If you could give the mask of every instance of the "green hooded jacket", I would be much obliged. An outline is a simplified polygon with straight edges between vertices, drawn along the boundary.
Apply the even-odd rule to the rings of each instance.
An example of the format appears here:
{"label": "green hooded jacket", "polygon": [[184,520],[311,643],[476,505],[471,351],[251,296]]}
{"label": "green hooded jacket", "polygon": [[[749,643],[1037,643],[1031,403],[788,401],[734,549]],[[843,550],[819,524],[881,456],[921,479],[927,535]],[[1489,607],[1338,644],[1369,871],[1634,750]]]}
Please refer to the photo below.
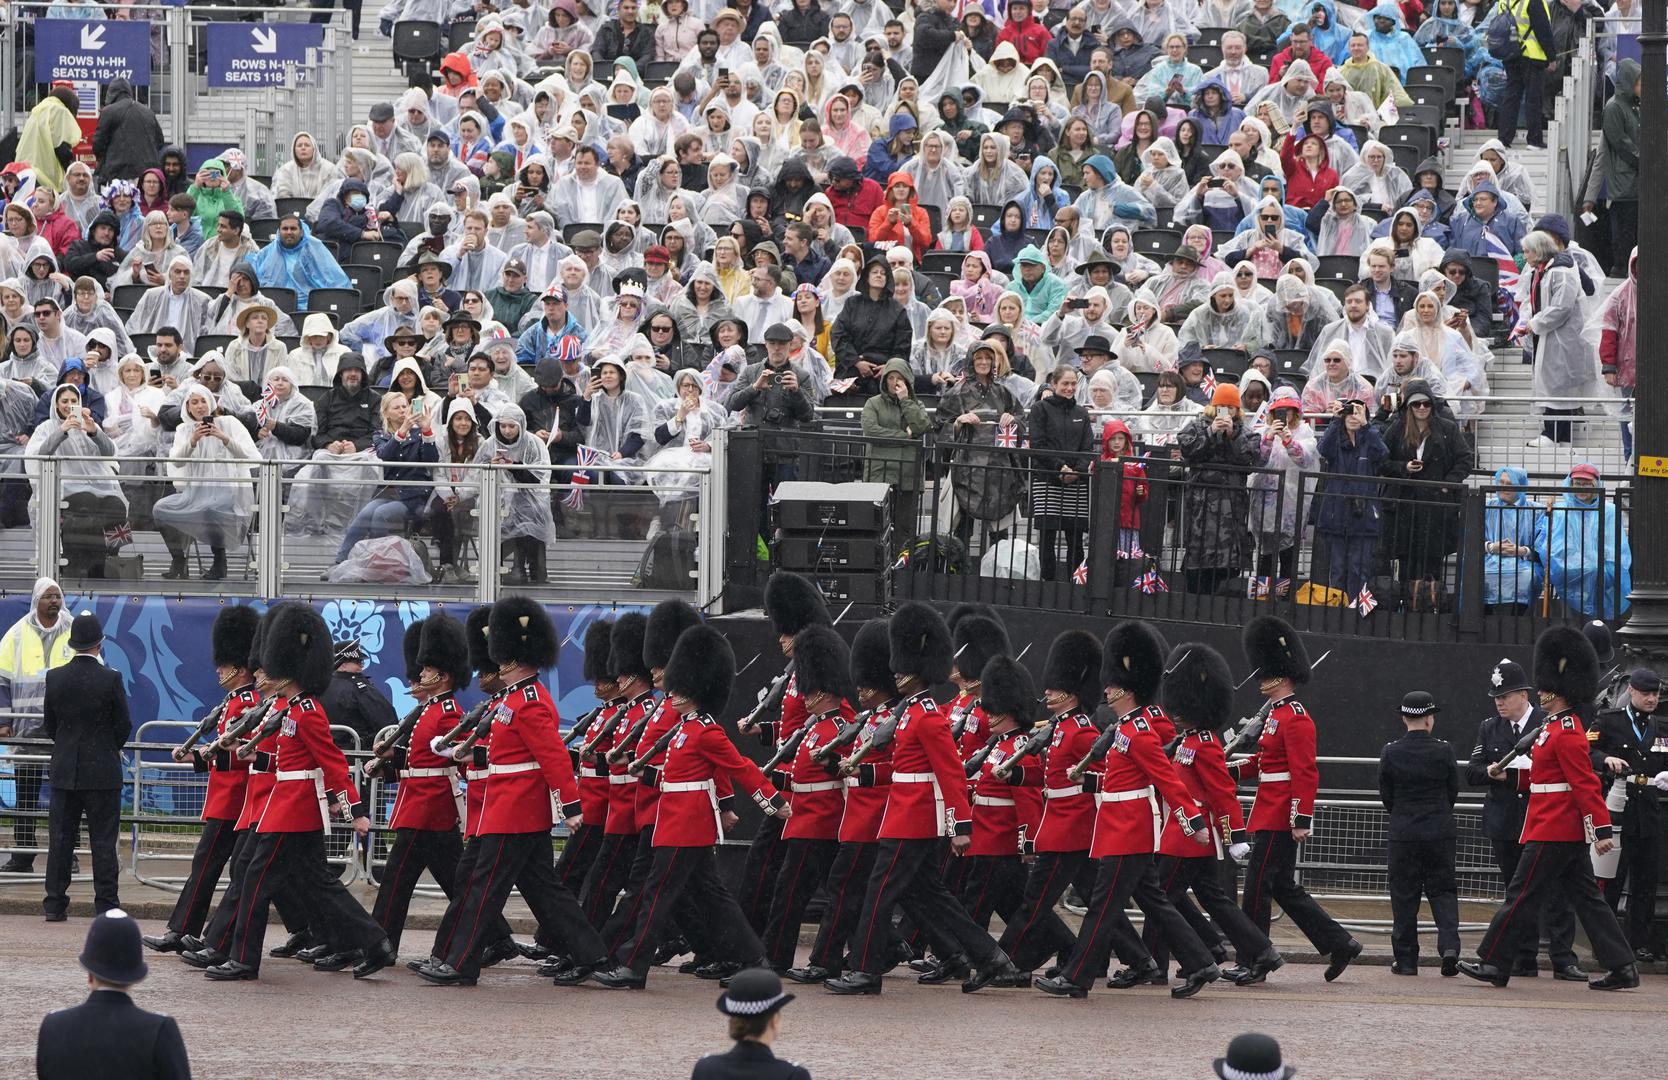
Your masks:
{"label": "green hooded jacket", "polygon": [[[913,389],[914,374],[906,360],[895,358],[883,365],[880,381],[882,389],[865,403],[861,416],[862,431],[865,436],[890,439],[920,439],[933,425],[926,409],[915,396]],[[919,490],[921,447],[873,444],[866,449],[864,476],[865,481],[892,484],[905,491]],[[900,400],[886,392],[886,382],[892,374],[901,375],[906,388],[906,396]]]}
{"label": "green hooded jacket", "polygon": [[[1622,59],[1617,65],[1616,90],[1611,100],[1605,104],[1602,116],[1602,126],[1604,138],[1607,193],[1610,200],[1637,201],[1639,197],[1638,186],[1640,118],[1639,101],[1634,89],[1640,74],[1640,64],[1632,59]],[[1624,259],[1627,253],[1623,252],[1618,255]]]}

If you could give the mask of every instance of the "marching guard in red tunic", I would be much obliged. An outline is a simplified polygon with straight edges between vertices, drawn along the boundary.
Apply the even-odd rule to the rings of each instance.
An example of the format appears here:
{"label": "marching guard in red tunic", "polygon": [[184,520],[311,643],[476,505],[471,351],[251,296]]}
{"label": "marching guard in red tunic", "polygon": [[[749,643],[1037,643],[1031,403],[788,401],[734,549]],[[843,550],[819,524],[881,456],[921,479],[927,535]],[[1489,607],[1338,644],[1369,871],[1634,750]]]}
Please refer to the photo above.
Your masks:
{"label": "marching guard in red tunic", "polygon": [[[1597,889],[1588,849],[1602,856],[1614,846],[1612,826],[1599,779],[1593,769],[1582,714],[1592,716],[1600,687],[1600,663],[1591,642],[1575,627],[1552,627],[1542,633],[1535,647],[1534,678],[1541,706],[1550,716],[1533,740],[1529,778],[1529,801],[1522,832],[1523,852],[1503,901],[1478,947],[1478,962],[1460,962],[1461,973],[1502,988],[1509,983],[1512,961],[1529,935],[1538,932],[1538,913],[1549,891],[1561,887],[1586,932],[1597,960],[1608,974],[1589,982],[1590,989],[1609,991],[1636,988],[1640,980],[1633,952],[1614,914]],[[1498,762],[1488,767],[1496,780],[1506,773]]]}
{"label": "marching guard in red tunic", "polygon": [[611,668],[611,640],[614,620],[598,619],[587,627],[583,642],[582,677],[592,688],[600,704],[591,714],[583,729],[572,732],[568,743],[570,760],[578,779],[583,823],[566,841],[555,865],[557,876],[562,885],[582,898],[583,885],[602,846],[605,833],[611,783],[609,770],[599,751],[581,752],[592,738],[612,731],[610,724],[617,714],[615,699],[617,691]]}
{"label": "marching guard in red tunic", "polygon": [[[1317,736],[1314,719],[1295,696],[1295,687],[1307,682],[1312,671],[1307,651],[1294,628],[1274,616],[1259,616],[1245,625],[1241,644],[1270,708],[1255,754],[1229,762],[1229,769],[1241,782],[1255,776],[1259,783],[1247,828],[1253,838],[1241,907],[1265,935],[1270,925],[1272,899],[1330,962],[1323,976],[1328,982],[1335,980],[1361,951],[1362,946],[1319,905],[1295,878],[1298,847],[1311,833],[1319,776],[1316,755]],[[1237,958],[1242,969],[1251,970],[1256,955],[1242,953]]]}
{"label": "marching guard in red tunic", "polygon": [[961,900],[976,924],[985,928],[993,912],[1010,922],[1023,901],[1026,874],[1022,859],[1023,838],[1034,835],[1042,815],[1043,762],[1035,752],[1026,754],[1001,779],[995,770],[1020,755],[1042,707],[1030,674],[1016,659],[996,654],[983,666],[978,681],[978,710],[988,735],[983,746],[965,763],[972,783],[972,843],[962,860],[968,864]]}

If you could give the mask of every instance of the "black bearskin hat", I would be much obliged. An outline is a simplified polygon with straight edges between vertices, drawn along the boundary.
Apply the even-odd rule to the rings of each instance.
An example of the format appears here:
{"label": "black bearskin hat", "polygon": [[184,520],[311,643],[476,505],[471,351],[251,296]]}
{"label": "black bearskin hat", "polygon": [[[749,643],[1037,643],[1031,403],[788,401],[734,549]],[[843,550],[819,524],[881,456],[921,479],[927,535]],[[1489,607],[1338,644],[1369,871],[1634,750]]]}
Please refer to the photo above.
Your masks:
{"label": "black bearskin hat", "polygon": [[684,600],[668,599],[657,604],[648,615],[646,631],[642,644],[641,653],[645,666],[650,669],[665,668],[668,664],[677,641],[684,631],[702,621],[698,612]]}
{"label": "black bearskin hat", "polygon": [[488,626],[488,646],[490,657],[502,667],[518,663],[541,671],[556,665],[560,644],[553,622],[540,604],[525,596],[509,596],[494,603]]}
{"label": "black bearskin hat", "polygon": [[881,618],[871,618],[858,629],[850,649],[851,678],[856,686],[880,692],[888,698],[896,694],[895,677],[890,665],[890,644],[888,620]]}
{"label": "black bearskin hat", "polygon": [[295,683],[302,693],[317,696],[328,688],[334,673],[333,644],[329,629],[321,615],[310,606],[298,601],[283,601],[269,610],[265,628],[262,663],[269,677],[278,682],[289,681]]}
{"label": "black bearskin hat", "polygon": [[663,681],[667,692],[693,701],[702,713],[716,714],[726,706],[730,697],[735,675],[735,657],[729,642],[715,628],[702,624],[688,628],[679,638],[664,672]]}
{"label": "black bearskin hat", "polygon": [[990,659],[981,672],[980,704],[988,716],[1012,716],[1020,728],[1029,730],[1040,712],[1040,700],[1031,674],[1021,663],[1003,654]]}
{"label": "black bearskin hat", "polygon": [[610,639],[604,651],[607,658],[605,669],[616,683],[632,678],[640,679],[646,683],[652,680],[649,663],[645,661],[646,643],[652,619],[639,612],[625,612],[612,622]]}
{"label": "black bearskin hat", "polygon": [[[954,633],[963,620],[971,616],[982,616],[1002,625],[1002,621],[993,607],[988,604],[973,602],[962,602],[952,606],[946,617],[946,622]],[[977,670],[982,672],[982,667]]]}
{"label": "black bearskin hat", "polygon": [[767,581],[764,592],[763,605],[778,634],[792,636],[809,626],[832,623],[822,595],[814,583],[801,575],[784,571],[776,571]]}
{"label": "black bearskin hat", "polygon": [[1080,708],[1092,711],[1102,699],[1102,684],[1100,680],[1101,654],[1100,644],[1091,633],[1081,630],[1067,630],[1057,636],[1051,646],[1045,664],[1043,682],[1043,689],[1075,694]]}
{"label": "black bearskin hat", "polygon": [[402,649],[405,681],[409,685],[418,682],[421,668],[419,657],[421,651],[425,619],[414,623],[405,629],[402,639]]}
{"label": "black bearskin hat", "polygon": [[1009,638],[1003,626],[993,619],[981,614],[968,614],[952,627],[952,668],[967,679],[977,679],[989,661],[995,656],[1008,654],[1011,650]]}
{"label": "black bearskin hat", "polygon": [[1254,670],[1255,677],[1260,681],[1286,678],[1299,685],[1307,682],[1312,671],[1306,648],[1296,630],[1288,623],[1274,616],[1263,615],[1252,619],[1244,628],[1242,634],[1242,647],[1247,662]]}
{"label": "black bearskin hat", "polygon": [[1220,730],[1231,722],[1234,682],[1228,662],[1218,651],[1202,643],[1190,642],[1178,645],[1171,654],[1162,678],[1162,705],[1179,728]]}
{"label": "black bearskin hat", "polygon": [[1101,656],[1100,678],[1103,686],[1116,686],[1129,691],[1137,701],[1143,704],[1151,703],[1158,694],[1166,663],[1168,645],[1160,633],[1149,624],[1134,620],[1126,620],[1115,624],[1106,635]]}
{"label": "black bearskin hat", "polygon": [[830,626],[813,625],[802,630],[795,636],[793,650],[796,688],[803,699],[822,693],[827,693],[844,700],[855,700],[856,690],[852,682],[850,650],[838,633]]}
{"label": "black bearskin hat", "polygon": [[1533,675],[1536,690],[1559,696],[1578,709],[1592,704],[1598,698],[1601,676],[1599,659],[1591,641],[1578,629],[1567,626],[1553,626],[1544,631],[1535,643]]}
{"label": "black bearskin hat", "polygon": [[901,605],[889,621],[890,668],[897,675],[915,675],[928,686],[935,686],[946,681],[950,673],[952,648],[947,624],[934,608],[922,602],[912,601]]}
{"label": "black bearskin hat", "polygon": [[213,666],[244,667],[248,664],[254,639],[261,620],[261,615],[250,606],[238,604],[224,608],[216,615],[211,631]]}
{"label": "black bearskin hat", "polygon": [[490,604],[474,608],[465,619],[465,627],[468,646],[468,659],[470,667],[477,673],[495,673],[498,666],[491,658],[488,646],[488,626],[492,608]]}
{"label": "black bearskin hat", "polygon": [[247,666],[251,672],[264,670],[264,645],[271,609],[262,615],[251,637],[247,661]]}
{"label": "black bearskin hat", "polygon": [[587,627],[583,642],[582,678],[589,684],[613,682],[614,678],[611,665],[611,637],[615,624],[614,620],[600,619],[594,621]]}
{"label": "black bearskin hat", "polygon": [[464,625],[454,617],[438,612],[430,615],[417,625],[422,628],[421,642],[416,659],[415,671],[419,672],[424,668],[431,668],[450,677],[454,691],[468,686],[471,679],[468,642]]}

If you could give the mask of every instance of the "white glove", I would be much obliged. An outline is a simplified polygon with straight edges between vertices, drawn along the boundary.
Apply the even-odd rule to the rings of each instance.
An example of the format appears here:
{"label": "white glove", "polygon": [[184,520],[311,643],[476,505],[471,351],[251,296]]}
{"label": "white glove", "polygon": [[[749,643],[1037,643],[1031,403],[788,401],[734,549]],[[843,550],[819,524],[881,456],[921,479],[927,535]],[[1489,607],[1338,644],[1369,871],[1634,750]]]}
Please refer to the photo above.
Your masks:
{"label": "white glove", "polygon": [[1668,792],[1668,769],[1657,774],[1651,781],[1651,785],[1658,790]]}
{"label": "white glove", "polygon": [[1229,856],[1237,863],[1242,863],[1246,862],[1249,856],[1251,848],[1249,843],[1241,841],[1233,843],[1229,846],[1228,851]]}
{"label": "white glove", "polygon": [[431,739],[430,746],[431,752],[438,756],[444,757],[450,755],[450,748],[443,735],[437,735]]}

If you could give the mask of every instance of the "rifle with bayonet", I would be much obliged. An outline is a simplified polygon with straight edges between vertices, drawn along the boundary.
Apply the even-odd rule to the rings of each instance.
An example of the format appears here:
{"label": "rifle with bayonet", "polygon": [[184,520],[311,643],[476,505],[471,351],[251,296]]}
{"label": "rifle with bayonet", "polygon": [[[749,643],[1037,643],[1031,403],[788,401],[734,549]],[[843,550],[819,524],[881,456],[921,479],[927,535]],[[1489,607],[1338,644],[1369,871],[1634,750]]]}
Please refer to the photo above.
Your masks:
{"label": "rifle with bayonet", "polygon": [[850,756],[841,760],[838,770],[842,776],[853,776],[861,764],[868,755],[878,749],[883,749],[891,743],[895,737],[898,725],[907,711],[907,707],[903,702],[899,702],[899,707],[893,710],[886,720],[879,725],[873,735],[861,743]]}
{"label": "rifle with bayonet", "polygon": [[231,699],[229,694],[223,701],[207,714],[192,733],[172,752],[172,757],[175,762],[182,762],[199,741],[215,730]]}
{"label": "rifle with bayonet", "polygon": [[964,764],[965,775],[969,780],[978,775],[986,761],[1004,736],[1000,734],[993,734],[982,747],[968,758]]}
{"label": "rifle with bayonet", "polygon": [[779,746],[774,754],[761,768],[767,776],[773,772],[784,767],[784,762],[790,766],[812,725],[808,722],[802,725]]}
{"label": "rifle with bayonet", "polygon": [[993,770],[993,775],[1000,780],[1006,780],[1013,766],[1023,758],[1041,752],[1049,746],[1060,718],[1057,714],[1051,717],[1042,725],[1031,732],[1024,741],[1017,745],[1013,754]]}
{"label": "rifle with bayonet", "polygon": [[853,720],[841,726],[835,737],[812,752],[812,761],[827,769],[837,769],[836,761],[839,750],[855,741],[877,709],[869,709],[857,715]]}
{"label": "rifle with bayonet", "polygon": [[360,763],[359,770],[364,780],[368,782],[375,771],[391,758],[399,749],[408,748],[410,737],[428,702],[422,701],[415,705],[388,734],[386,738],[379,738],[373,741],[370,757]]}
{"label": "rifle with bayonet", "polygon": [[226,751],[232,749],[233,745],[260,726],[276,704],[277,696],[272,696],[264,700],[256,707],[241,714],[236,723],[209,745],[208,752]]}

